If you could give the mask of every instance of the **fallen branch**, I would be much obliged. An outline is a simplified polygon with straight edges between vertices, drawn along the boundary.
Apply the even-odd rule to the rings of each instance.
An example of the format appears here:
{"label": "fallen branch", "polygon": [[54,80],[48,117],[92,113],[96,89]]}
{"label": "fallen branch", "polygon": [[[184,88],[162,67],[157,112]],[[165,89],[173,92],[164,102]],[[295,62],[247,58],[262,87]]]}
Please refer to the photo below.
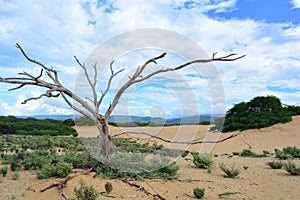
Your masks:
{"label": "fallen branch", "polygon": [[181,182],[189,182],[187,183],[194,182],[209,182],[214,183],[214,181],[199,179],[174,179]]}
{"label": "fallen branch", "polygon": [[160,140],[164,142],[175,144],[187,144],[192,145],[196,144],[211,143],[220,143],[237,136],[243,134],[243,132],[236,133],[229,136],[220,140],[213,141],[209,140],[205,140],[199,141],[198,140],[203,138],[194,139],[196,140],[186,141],[174,141],[163,138],[156,135],[151,134],[146,132],[126,131],[125,131],[114,134],[111,134],[111,138],[117,137],[125,134],[129,134],[144,135]]}
{"label": "fallen branch", "polygon": [[130,180],[125,179],[123,180],[121,180],[125,183],[129,184],[131,186],[135,187],[139,190],[144,192],[147,196],[151,195],[152,196],[155,198],[158,198],[162,200],[166,200],[166,198],[165,198],[155,191],[152,186],[149,186],[149,183],[145,182],[147,183],[149,187],[151,187],[156,194],[153,194],[146,190],[144,187],[133,182],[128,181]]}
{"label": "fallen branch", "polygon": [[115,196],[109,195],[105,192],[100,192],[100,195],[107,197],[114,198],[118,198]]}
{"label": "fallen branch", "polygon": [[242,138],[243,143],[244,143],[249,147],[247,148],[252,149],[252,146],[244,140]]}
{"label": "fallen branch", "polygon": [[59,183],[54,183],[50,185],[45,188],[41,189],[40,192],[44,192],[54,187],[58,187],[57,188],[59,192],[65,200],[69,200],[68,199],[67,195],[63,192],[63,188],[66,187],[68,181],[76,177],[77,176],[91,172],[93,169],[94,168],[90,168],[90,169],[83,171],[79,174],[78,174],[71,176],[67,176],[64,180],[60,181],[57,182]]}

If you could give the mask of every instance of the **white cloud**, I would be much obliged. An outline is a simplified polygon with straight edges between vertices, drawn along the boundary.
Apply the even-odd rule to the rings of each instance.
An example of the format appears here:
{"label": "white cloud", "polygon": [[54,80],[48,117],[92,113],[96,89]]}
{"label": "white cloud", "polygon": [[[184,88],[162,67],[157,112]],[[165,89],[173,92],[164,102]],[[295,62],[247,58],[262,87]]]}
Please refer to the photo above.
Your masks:
{"label": "white cloud", "polygon": [[[227,63],[214,63],[222,79],[226,97],[226,106],[229,107],[234,103],[248,100],[258,95],[267,95],[272,94],[282,98],[283,103],[292,104],[299,102],[300,94],[275,91],[268,90],[267,86],[279,86],[285,88],[300,88],[299,81],[300,67],[300,30],[299,25],[258,22],[248,19],[220,20],[208,18],[204,12],[224,12],[235,9],[236,0],[196,1],[189,5],[183,5],[187,1],[177,0],[134,1],[106,1],[117,9],[110,12],[105,12],[109,5],[98,6],[97,1],[90,0],[86,1],[82,0],[78,1],[68,0],[62,4],[58,0],[41,2],[32,0],[26,1],[0,1],[0,34],[0,66],[1,76],[8,77],[24,70],[35,73],[37,68],[27,62],[13,46],[15,42],[20,42],[29,55],[60,71],[62,82],[72,88],[77,77],[79,69],[73,58],[75,54],[82,62],[98,44],[114,36],[129,30],[134,30],[138,28],[161,28],[176,31],[189,37],[198,43],[209,55],[217,50],[222,55],[233,52],[248,55],[239,61]],[[211,105],[211,98],[208,94],[206,80],[197,77],[185,76],[193,72],[183,70],[180,77],[168,75],[164,76],[169,82],[161,78],[154,80],[171,88],[178,88],[177,95],[184,95],[184,89],[187,85],[178,85],[178,82],[184,80],[193,88],[196,95],[197,103],[201,103],[201,110],[210,110],[209,106],[222,110],[221,97],[215,95],[216,105]],[[2,113],[7,114],[21,112],[38,113],[43,108],[45,112],[56,113],[69,113],[68,109],[52,103],[54,100],[43,100],[21,106],[16,102],[1,101]],[[132,67],[143,63],[147,56],[156,55],[155,51],[135,56],[133,60],[123,57],[115,64],[116,69],[125,66]],[[156,99],[169,102],[169,110],[165,114],[170,115],[177,112],[175,101],[170,101],[170,95],[162,95],[160,91],[152,91],[153,107]],[[178,41],[171,41],[167,38],[158,42],[164,45],[173,42],[173,46],[178,46],[185,51],[185,44]],[[183,61],[175,59],[171,56],[159,62],[172,66]],[[114,87],[118,86],[119,82],[122,78],[127,78],[127,74],[123,73],[116,80]],[[22,91],[30,91],[25,89],[21,91],[13,91],[6,95],[16,94],[21,98]],[[196,105],[191,103],[185,109],[192,113]],[[300,1],[292,1],[294,9],[300,7]],[[133,112],[149,113],[136,106]],[[4,94],[2,90],[11,87],[1,84],[1,98]],[[139,106],[147,106],[144,102],[140,102]],[[148,94],[141,92],[140,97]],[[105,85],[105,81],[101,81],[100,85]],[[110,54],[110,49],[103,53]],[[212,89],[218,87],[213,84]],[[190,7],[184,10],[183,6]],[[181,6],[181,11],[177,8]]]}
{"label": "white cloud", "polygon": [[56,100],[55,104],[51,105],[51,103],[45,103],[44,99],[29,101],[25,104],[21,104],[24,100],[29,98],[30,97],[35,96],[33,97],[39,96],[40,93],[36,91],[32,91],[30,96],[25,95],[21,94],[17,96],[16,95],[16,100],[11,106],[9,103],[5,102],[1,102],[0,105],[0,111],[8,115],[13,115],[17,116],[26,115],[37,115],[35,114],[44,115],[52,115],[61,114],[68,115],[73,114],[73,111],[66,107],[64,102]]}
{"label": "white cloud", "polygon": [[291,3],[293,7],[293,9],[298,8],[300,8],[300,0],[290,0]]}

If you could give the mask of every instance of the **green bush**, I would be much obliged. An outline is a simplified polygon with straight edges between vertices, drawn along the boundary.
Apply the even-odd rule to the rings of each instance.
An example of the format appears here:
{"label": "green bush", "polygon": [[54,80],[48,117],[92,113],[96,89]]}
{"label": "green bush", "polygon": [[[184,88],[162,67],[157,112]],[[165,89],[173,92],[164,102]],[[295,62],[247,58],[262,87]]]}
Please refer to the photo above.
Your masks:
{"label": "green bush", "polygon": [[62,162],[60,162],[55,165],[47,164],[43,165],[41,169],[37,171],[37,178],[40,179],[44,179],[54,177],[61,177],[63,178],[68,176],[72,171],[72,165],[68,163]]}
{"label": "green bush", "polygon": [[50,164],[45,164],[41,169],[36,172],[38,180],[39,179],[44,179],[53,177],[53,176],[55,173],[55,166],[54,166]]}
{"label": "green bush", "polygon": [[85,185],[87,184],[82,181],[84,180],[80,180],[80,186],[77,190],[76,186],[74,189],[74,193],[76,200],[96,200],[99,195],[98,191],[97,193],[94,187],[92,186],[94,185],[89,186]]}
{"label": "green bush", "polygon": [[285,170],[291,174],[291,175],[295,175],[299,176],[300,174],[300,166],[299,168],[296,164],[289,161],[289,162],[284,165]]}
{"label": "green bush", "polygon": [[72,166],[73,165],[68,163],[62,162],[58,162],[60,163],[57,163],[55,167],[55,171],[54,176],[62,177],[62,178],[66,177],[71,173],[73,168]]}
{"label": "green bush", "polygon": [[240,154],[241,157],[247,157],[258,158],[267,157],[269,156],[269,152],[267,151],[263,151],[263,153],[261,154],[257,154],[248,149],[243,149],[243,150]]}
{"label": "green bush", "polygon": [[273,161],[271,162],[270,162],[265,163],[273,169],[281,169],[283,167],[283,163],[280,161]]}
{"label": "green bush", "polygon": [[240,155],[243,157],[256,157],[256,154],[250,150],[248,149],[243,149],[243,150]]}
{"label": "green bush", "polygon": [[283,153],[287,155],[289,155],[293,158],[300,158],[300,148],[298,148],[295,146],[291,147],[287,147],[283,148]]}
{"label": "green bush", "polygon": [[193,157],[193,162],[197,167],[205,169],[211,170],[213,166],[213,162],[214,163],[211,156],[207,154],[200,154],[196,152],[193,152],[191,153]]}
{"label": "green bush", "polygon": [[89,155],[86,153],[79,153],[72,151],[68,151],[62,155],[62,160],[65,162],[72,164],[73,168],[84,168],[88,167],[89,163],[88,161]]}
{"label": "green bush", "polygon": [[[265,97],[261,96],[254,98],[248,102],[243,102],[236,104],[230,109],[227,112],[225,118],[225,122],[223,127],[222,132],[226,132],[239,130],[243,130],[255,128],[261,128],[270,126],[279,123],[285,123],[292,120],[292,116],[299,114],[300,106],[290,106],[284,107],[281,102],[280,99],[274,96],[267,96]],[[216,125],[211,129],[221,129],[223,124],[224,123],[218,123],[218,119]],[[219,121],[223,122],[224,118]]]}
{"label": "green bush", "polygon": [[7,174],[8,172],[8,166],[4,166],[4,167],[0,169],[0,172],[4,178]]}
{"label": "green bush", "polygon": [[14,171],[12,174],[12,178],[13,180],[17,180],[18,179],[20,175],[19,171]]}
{"label": "green bush", "polygon": [[240,170],[234,166],[232,166],[229,168],[228,168],[223,164],[225,163],[221,163],[219,166],[222,171],[226,174],[226,177],[233,178],[237,177],[240,173]]}
{"label": "green bush", "polygon": [[197,199],[203,199],[203,198],[205,194],[205,189],[203,188],[194,188],[193,191],[194,194]]}

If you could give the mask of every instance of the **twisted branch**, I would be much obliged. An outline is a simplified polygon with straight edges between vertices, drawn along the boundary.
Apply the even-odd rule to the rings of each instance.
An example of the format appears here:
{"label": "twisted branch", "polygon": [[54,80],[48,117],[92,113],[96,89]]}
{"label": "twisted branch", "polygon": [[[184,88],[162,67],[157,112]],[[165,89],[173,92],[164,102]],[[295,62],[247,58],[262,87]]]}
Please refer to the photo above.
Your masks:
{"label": "twisted branch", "polygon": [[186,144],[193,145],[197,144],[212,143],[220,143],[235,137],[239,135],[243,134],[243,132],[236,133],[229,136],[220,140],[215,141],[207,140],[200,140],[204,137],[189,141],[174,141],[163,138],[156,135],[151,134],[146,132],[128,131],[124,131],[115,134],[111,134],[111,138],[117,137],[126,134],[144,135],[160,140],[167,143],[178,144]]}

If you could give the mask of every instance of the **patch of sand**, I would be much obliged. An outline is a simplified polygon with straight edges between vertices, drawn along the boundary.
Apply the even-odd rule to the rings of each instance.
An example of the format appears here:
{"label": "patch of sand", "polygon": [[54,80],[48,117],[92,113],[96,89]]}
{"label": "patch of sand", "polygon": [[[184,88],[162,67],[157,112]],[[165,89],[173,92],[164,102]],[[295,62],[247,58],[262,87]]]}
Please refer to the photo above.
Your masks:
{"label": "patch of sand", "polygon": [[[275,148],[280,148],[296,145],[299,149],[300,145],[300,116],[295,116],[293,121],[285,124],[280,124],[258,130],[247,130],[241,135],[225,142],[214,145],[208,145],[180,146],[180,147],[203,152],[209,152],[220,155],[213,158],[215,162],[215,167],[210,175],[206,170],[196,168],[190,160],[178,159],[176,163],[180,166],[179,175],[179,179],[196,179],[203,180],[203,182],[188,182],[157,180],[135,181],[152,193],[155,193],[149,184],[158,192],[168,200],[180,199],[194,199],[192,189],[197,187],[206,189],[205,195],[205,199],[219,199],[218,194],[226,192],[238,192],[242,193],[223,198],[226,199],[257,199],[274,200],[284,199],[297,200],[300,196],[300,176],[291,176],[284,169],[276,170],[270,169],[265,163],[275,159],[270,157],[266,158],[244,158],[236,156],[229,158],[222,154],[245,150],[251,146],[252,151],[260,153],[264,150],[268,150],[273,152]],[[0,200],[11,199],[11,195],[16,195],[17,199],[22,200],[59,200],[63,199],[56,189],[50,189],[43,193],[38,192],[40,189],[57,182],[53,178],[47,181],[35,179],[35,171],[22,171],[19,180],[11,180],[11,171],[5,179],[1,177],[0,190]],[[100,192],[104,191],[104,185],[108,180],[112,183],[113,189],[110,195],[115,196],[115,199],[134,199],[138,200],[147,199],[152,200],[153,196],[148,196],[143,192],[124,183],[120,180],[111,180],[99,178],[92,179],[93,173],[89,173],[91,174],[78,176],[70,181],[64,191],[68,196],[72,196],[74,187],[79,186],[79,180],[82,179],[89,185],[93,185]],[[177,140],[188,140],[205,136],[208,128],[207,126],[160,127],[129,128],[133,130],[149,132],[165,138]],[[229,166],[233,164],[241,169],[240,177],[235,179],[224,178],[223,174],[219,168],[219,163],[223,163]],[[97,135],[97,131],[95,127],[77,127],[80,136],[87,137],[93,137]],[[120,132],[123,128],[109,127],[112,133]],[[156,141],[160,143],[172,148],[178,147],[178,145],[166,145],[164,142]],[[213,133],[216,135],[210,135],[210,140],[219,137],[218,133]],[[113,198],[100,196],[98,199],[108,200]],[[221,134],[219,139],[226,137],[231,133]],[[26,190],[29,186],[36,191]],[[300,160],[294,160],[299,166]],[[143,140],[150,140],[148,137]]]}

